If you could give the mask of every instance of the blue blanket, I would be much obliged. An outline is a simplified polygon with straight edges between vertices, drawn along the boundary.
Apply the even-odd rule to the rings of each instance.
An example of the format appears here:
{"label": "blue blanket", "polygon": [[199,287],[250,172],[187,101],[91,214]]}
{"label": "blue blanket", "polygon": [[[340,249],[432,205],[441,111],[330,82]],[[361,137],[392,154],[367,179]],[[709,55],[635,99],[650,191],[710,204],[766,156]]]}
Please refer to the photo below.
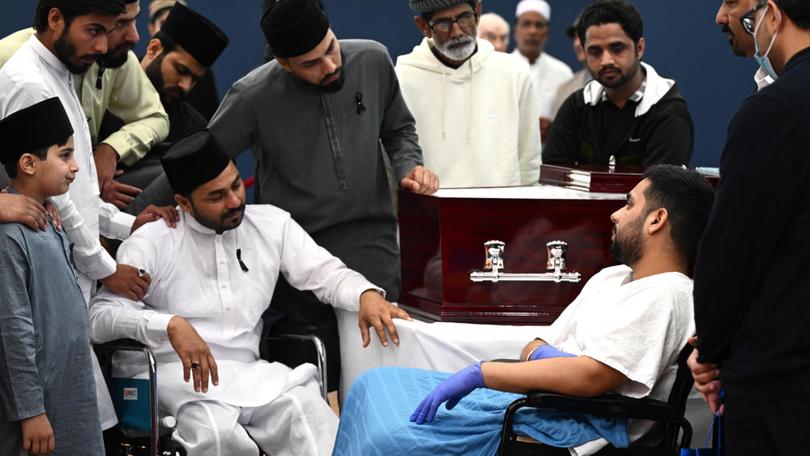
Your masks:
{"label": "blue blanket", "polygon": [[[368,371],[354,382],[343,405],[337,439],[333,455],[382,455],[386,456],[403,455],[415,456],[431,454],[494,455],[498,448],[504,413],[509,404],[522,396],[488,389],[478,389],[466,397],[451,411],[441,406],[433,423],[418,425],[409,421],[410,416],[424,397],[449,374],[407,368],[381,368]],[[556,447],[571,448],[602,437],[618,448],[626,448],[628,444],[627,421],[609,419],[583,414],[579,416],[524,408],[516,416],[514,429],[518,433]]]}

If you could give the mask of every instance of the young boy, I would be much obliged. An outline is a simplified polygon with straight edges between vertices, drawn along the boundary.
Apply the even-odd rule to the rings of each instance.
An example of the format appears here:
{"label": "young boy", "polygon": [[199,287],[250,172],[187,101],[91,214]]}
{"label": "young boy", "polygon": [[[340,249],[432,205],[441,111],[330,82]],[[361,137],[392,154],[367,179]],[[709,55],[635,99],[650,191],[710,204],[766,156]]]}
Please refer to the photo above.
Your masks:
{"label": "young boy", "polygon": [[[72,267],[65,233],[48,223],[44,231],[36,231],[21,223],[0,223],[0,396],[2,400],[0,411],[0,455],[38,454],[103,456],[104,452],[93,376],[88,319],[83,296]],[[8,192],[24,195],[43,205],[46,198],[66,193],[78,170],[73,154],[72,128],[59,98],[51,98],[14,113],[0,121],[0,160],[12,181]]]}

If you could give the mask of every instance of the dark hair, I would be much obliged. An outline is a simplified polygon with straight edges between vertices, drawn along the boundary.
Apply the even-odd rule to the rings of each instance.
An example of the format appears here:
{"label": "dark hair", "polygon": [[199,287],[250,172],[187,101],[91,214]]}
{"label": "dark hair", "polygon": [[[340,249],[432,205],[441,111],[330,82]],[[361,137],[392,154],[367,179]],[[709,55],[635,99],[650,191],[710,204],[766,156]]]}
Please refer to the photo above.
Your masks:
{"label": "dark hair", "polygon": [[[62,142],[58,142],[52,145],[40,148],[30,152],[33,155],[42,160],[47,160],[47,154],[49,149],[55,145],[56,146],[61,147],[65,145],[70,137],[71,136],[67,136]],[[13,179],[17,176],[18,172],[18,167],[20,156],[16,160],[2,163],[9,178]]]}
{"label": "dark hair", "polygon": [[152,39],[156,39],[160,42],[163,49],[162,53],[167,54],[175,49],[177,45],[174,39],[162,30],[156,33]]}
{"label": "dark hair", "polygon": [[639,11],[632,5],[621,0],[600,0],[589,6],[580,13],[578,21],[576,25],[576,31],[584,48],[586,39],[586,32],[589,27],[612,23],[618,23],[635,44],[643,37],[643,22]]}
{"label": "dark hair", "polygon": [[[425,21],[429,23],[433,16],[435,12],[436,11],[430,11],[432,12],[427,12],[421,13],[421,16]],[[467,0],[464,2],[468,4],[472,7],[473,11],[474,11],[479,0]],[[463,2],[459,2],[460,5]]]}
{"label": "dark hair", "polygon": [[671,237],[675,246],[679,252],[691,265],[696,257],[698,244],[708,222],[709,215],[714,199],[714,189],[705,178],[695,171],[672,165],[654,165],[646,170],[642,178],[650,180],[650,185],[644,194],[646,200],[645,209],[647,213],[660,208],[667,209],[669,223],[671,227]]}
{"label": "dark hair", "polygon": [[50,10],[54,8],[58,9],[64,18],[65,22],[65,27],[69,27],[73,20],[77,17],[90,14],[98,14],[106,16],[117,16],[125,12],[124,0],[39,0],[36,8],[33,27],[39,32],[44,32],[48,26],[48,18]]}
{"label": "dark hair", "polygon": [[775,2],[779,7],[799,28],[807,30],[810,29],[810,3],[804,0],[775,0]]}

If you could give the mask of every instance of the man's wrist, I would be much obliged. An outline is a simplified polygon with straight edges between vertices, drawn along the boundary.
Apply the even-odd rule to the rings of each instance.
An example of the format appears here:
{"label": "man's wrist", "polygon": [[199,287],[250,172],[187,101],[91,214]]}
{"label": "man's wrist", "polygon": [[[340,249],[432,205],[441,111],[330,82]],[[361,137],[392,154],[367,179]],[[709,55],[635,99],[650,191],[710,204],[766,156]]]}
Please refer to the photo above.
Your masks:
{"label": "man's wrist", "polygon": [[115,158],[116,164],[120,159],[120,155],[115,148],[110,145],[106,143],[100,143],[95,147],[94,153],[101,151],[107,153],[111,153],[111,156]]}

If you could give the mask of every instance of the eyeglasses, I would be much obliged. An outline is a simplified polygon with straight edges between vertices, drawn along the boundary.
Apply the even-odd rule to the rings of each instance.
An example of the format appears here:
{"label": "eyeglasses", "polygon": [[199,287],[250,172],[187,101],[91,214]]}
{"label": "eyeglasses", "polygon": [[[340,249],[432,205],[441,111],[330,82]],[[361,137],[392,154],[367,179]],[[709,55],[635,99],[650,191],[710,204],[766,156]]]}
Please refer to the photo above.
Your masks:
{"label": "eyeglasses", "polygon": [[457,23],[460,28],[469,30],[476,24],[477,16],[476,12],[469,11],[459,15],[454,19],[447,18],[439,19],[430,23],[430,26],[433,31],[439,33],[448,33],[452,30],[453,24]]}
{"label": "eyeglasses", "polygon": [[755,7],[742,15],[739,20],[745,32],[753,36],[756,26],[756,19],[754,16],[757,11],[767,6],[767,1],[759,4]]}

